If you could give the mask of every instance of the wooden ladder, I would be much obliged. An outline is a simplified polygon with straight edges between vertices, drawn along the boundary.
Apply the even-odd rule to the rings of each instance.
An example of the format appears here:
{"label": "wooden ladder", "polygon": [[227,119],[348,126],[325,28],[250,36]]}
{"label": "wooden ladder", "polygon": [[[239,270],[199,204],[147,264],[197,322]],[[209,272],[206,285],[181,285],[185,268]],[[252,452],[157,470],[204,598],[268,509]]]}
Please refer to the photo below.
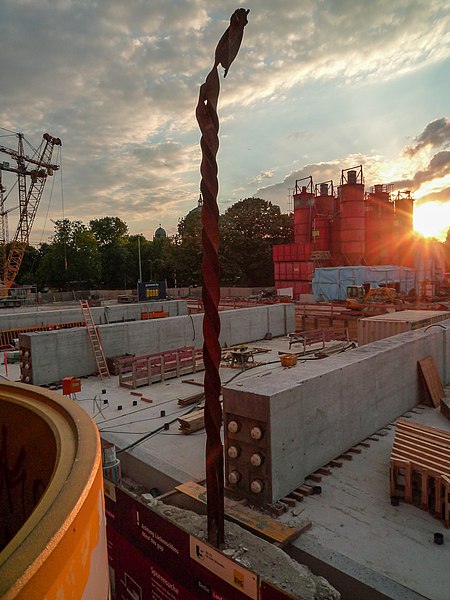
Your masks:
{"label": "wooden ladder", "polygon": [[110,377],[99,335],[96,327],[94,323],[89,304],[87,300],[80,300],[80,304],[85,324],[97,366],[99,375],[102,379],[105,377]]}

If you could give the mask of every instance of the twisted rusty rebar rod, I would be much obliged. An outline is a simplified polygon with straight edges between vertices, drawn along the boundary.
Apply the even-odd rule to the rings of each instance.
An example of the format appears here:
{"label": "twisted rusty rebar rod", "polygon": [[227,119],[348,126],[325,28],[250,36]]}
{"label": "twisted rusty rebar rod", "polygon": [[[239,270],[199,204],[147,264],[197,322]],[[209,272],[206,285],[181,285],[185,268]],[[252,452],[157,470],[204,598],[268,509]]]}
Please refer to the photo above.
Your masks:
{"label": "twisted rusty rebar rod", "polygon": [[205,390],[206,466],[208,541],[218,548],[224,545],[224,469],[223,446],[220,433],[222,422],[222,409],[219,401],[221,386],[219,367],[221,356],[221,348],[219,343],[220,323],[218,308],[220,297],[219,277],[220,269],[218,256],[219,238],[219,211],[217,203],[218,185],[216,157],[219,145],[218,133],[219,125],[217,106],[220,88],[218,70],[219,63],[225,70],[226,75],[239,50],[249,11],[241,8],[235,11],[231,17],[230,24],[217,45],[214,65],[200,89],[196,116],[202,136],[200,141],[202,152],[200,189],[203,197],[202,216],[202,243],[203,247],[202,270],[202,296],[204,307],[203,331],[204,337],[203,353],[205,368],[204,386]]}

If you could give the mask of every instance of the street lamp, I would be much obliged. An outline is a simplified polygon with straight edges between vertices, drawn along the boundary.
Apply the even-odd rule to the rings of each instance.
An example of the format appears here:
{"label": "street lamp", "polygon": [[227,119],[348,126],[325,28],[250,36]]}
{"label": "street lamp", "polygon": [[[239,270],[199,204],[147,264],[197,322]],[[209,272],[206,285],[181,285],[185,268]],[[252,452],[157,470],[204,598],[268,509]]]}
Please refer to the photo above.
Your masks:
{"label": "street lamp", "polygon": [[141,255],[140,238],[142,234],[138,234],[138,252],[139,270],[139,281],[141,284],[142,280],[142,272]]}

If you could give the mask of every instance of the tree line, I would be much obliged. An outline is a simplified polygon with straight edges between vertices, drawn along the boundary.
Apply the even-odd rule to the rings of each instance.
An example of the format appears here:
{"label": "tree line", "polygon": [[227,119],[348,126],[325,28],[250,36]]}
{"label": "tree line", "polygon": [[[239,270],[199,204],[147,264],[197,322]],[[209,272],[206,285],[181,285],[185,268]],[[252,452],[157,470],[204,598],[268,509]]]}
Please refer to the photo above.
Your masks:
{"label": "tree line", "polygon": [[[87,226],[79,220],[64,219],[55,221],[55,231],[49,241],[36,248],[28,246],[16,282],[22,285],[38,285],[40,289],[48,288],[60,290],[77,289],[133,289],[142,274],[142,281],[159,281],[166,280],[169,287],[183,287],[201,285],[201,262],[202,254],[201,231],[201,209],[194,209],[179,221],[176,234],[171,237],[158,237],[148,241],[143,235],[129,235],[127,224],[118,217],[107,216],[91,220]],[[222,285],[251,286],[266,286],[273,285],[272,245],[291,242],[293,234],[293,214],[283,214],[278,206],[259,198],[247,198],[232,205],[219,219],[221,238],[219,253]]]}

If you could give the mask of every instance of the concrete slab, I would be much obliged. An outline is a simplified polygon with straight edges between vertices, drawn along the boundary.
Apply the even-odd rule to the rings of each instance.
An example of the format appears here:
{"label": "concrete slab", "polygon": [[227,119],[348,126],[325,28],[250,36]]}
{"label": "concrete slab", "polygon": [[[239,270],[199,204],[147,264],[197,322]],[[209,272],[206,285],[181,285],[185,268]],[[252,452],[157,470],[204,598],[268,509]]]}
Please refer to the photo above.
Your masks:
{"label": "concrete slab", "polygon": [[[322,494],[305,497],[300,517],[312,520],[312,528],[291,544],[289,554],[302,562],[312,565],[324,564],[327,578],[348,600],[371,597],[365,593],[362,597],[353,579],[359,580],[389,598],[400,599],[426,598],[436,600],[447,600],[450,596],[450,581],[448,570],[450,563],[450,533],[439,520],[419,508],[403,503],[396,507],[390,505],[389,476],[389,460],[395,430],[392,426],[378,442],[373,441],[350,461],[344,461],[342,468],[333,468],[331,474],[321,479]],[[407,414],[415,421],[450,431],[450,422],[436,409],[425,407],[419,411]],[[441,532],[446,540],[443,546],[436,545],[433,540],[435,532]],[[344,591],[343,586],[344,578],[335,571],[343,572],[349,577]],[[281,521],[290,522],[293,513],[282,516]]]}

